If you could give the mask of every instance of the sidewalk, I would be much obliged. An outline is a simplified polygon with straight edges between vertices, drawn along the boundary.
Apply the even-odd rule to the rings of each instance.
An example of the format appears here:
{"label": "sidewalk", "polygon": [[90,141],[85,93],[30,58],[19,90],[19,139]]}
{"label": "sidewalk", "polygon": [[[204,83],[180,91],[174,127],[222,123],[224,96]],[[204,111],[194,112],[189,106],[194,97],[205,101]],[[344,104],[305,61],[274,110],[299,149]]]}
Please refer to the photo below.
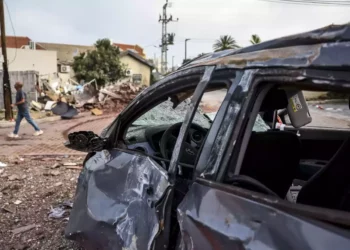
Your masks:
{"label": "sidewalk", "polygon": [[[61,117],[59,116],[50,116],[52,117],[48,117],[39,119],[35,119],[35,121],[38,125],[39,124],[50,122],[61,120]],[[14,127],[15,125],[15,121],[9,121],[1,120],[0,123],[0,128],[5,128]],[[22,126],[27,123],[25,119],[23,119],[21,125]],[[13,118],[16,119],[16,118],[17,117]]]}
{"label": "sidewalk", "polygon": [[84,153],[68,149],[63,145],[66,140],[65,135],[75,131],[82,131],[87,130],[92,131],[98,134],[116,118],[118,114],[111,114],[100,116],[94,116],[89,113],[83,113],[70,120],[63,120],[59,117],[50,117],[37,120],[39,127],[44,131],[43,135],[36,137],[33,136],[34,131],[32,127],[24,121],[22,124],[19,132],[20,138],[16,139],[7,138],[8,133],[12,132],[14,126],[14,122],[4,122],[0,123],[0,155],[7,156],[15,154],[18,155],[84,155]]}

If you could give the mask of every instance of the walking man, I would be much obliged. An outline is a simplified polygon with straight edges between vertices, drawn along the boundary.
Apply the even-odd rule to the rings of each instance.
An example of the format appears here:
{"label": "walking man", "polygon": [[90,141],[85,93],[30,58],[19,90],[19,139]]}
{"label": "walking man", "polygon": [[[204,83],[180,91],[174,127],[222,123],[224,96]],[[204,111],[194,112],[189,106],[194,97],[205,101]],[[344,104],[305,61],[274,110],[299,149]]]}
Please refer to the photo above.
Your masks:
{"label": "walking man", "polygon": [[15,83],[15,88],[17,92],[16,95],[16,103],[11,105],[12,107],[17,106],[18,111],[14,132],[8,135],[11,138],[19,138],[18,133],[20,125],[21,122],[24,117],[30,125],[32,125],[35,130],[34,136],[38,136],[43,134],[43,132],[37,125],[33,120],[30,115],[30,114],[27,103],[27,98],[26,93],[22,90],[23,84],[24,83],[18,82]]}

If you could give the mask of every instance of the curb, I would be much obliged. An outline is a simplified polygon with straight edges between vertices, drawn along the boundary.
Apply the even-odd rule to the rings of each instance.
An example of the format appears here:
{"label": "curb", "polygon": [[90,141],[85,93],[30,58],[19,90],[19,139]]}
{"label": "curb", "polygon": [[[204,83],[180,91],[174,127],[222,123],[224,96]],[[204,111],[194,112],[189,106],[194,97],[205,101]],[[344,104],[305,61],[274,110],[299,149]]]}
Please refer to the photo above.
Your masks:
{"label": "curb", "polygon": [[[35,119],[35,122],[39,124],[46,122],[50,122],[59,120],[62,118],[59,116],[54,116],[52,117],[43,118],[39,119]],[[13,127],[15,124],[15,122],[6,121],[2,121],[1,123],[0,121],[0,128],[6,128]],[[28,124],[27,121],[23,120],[21,124]]]}
{"label": "curb", "polygon": [[[39,124],[43,123],[56,121],[63,120],[61,117],[62,116],[54,115],[56,116],[47,117],[39,119],[34,119],[35,122]],[[13,127],[15,124],[15,122],[4,121],[0,121],[0,128],[4,128]],[[87,112],[82,112],[83,113],[79,113],[77,116],[69,120],[73,120],[75,119],[77,120],[91,115]],[[26,120],[24,119],[21,124],[28,124]]]}
{"label": "curb", "polygon": [[307,101],[307,104],[325,104],[340,103],[344,103],[348,104],[349,100],[345,99],[330,99],[326,100],[313,100]]}

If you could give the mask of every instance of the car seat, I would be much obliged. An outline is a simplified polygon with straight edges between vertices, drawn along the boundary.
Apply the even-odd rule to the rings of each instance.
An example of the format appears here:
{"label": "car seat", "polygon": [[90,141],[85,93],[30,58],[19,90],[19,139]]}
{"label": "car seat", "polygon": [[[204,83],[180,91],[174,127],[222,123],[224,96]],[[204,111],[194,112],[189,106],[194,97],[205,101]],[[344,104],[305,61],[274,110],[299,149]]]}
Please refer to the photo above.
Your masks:
{"label": "car seat", "polygon": [[301,145],[299,139],[295,133],[284,131],[269,131],[265,132],[253,132],[249,141],[244,160],[241,168],[240,175],[245,175],[253,178],[259,181],[274,192],[281,198],[285,198],[286,195],[295,177],[298,168],[301,151]]}
{"label": "car seat", "polygon": [[322,169],[309,179],[300,191],[297,198],[297,203],[299,203],[333,209],[348,211],[350,211],[350,139],[347,139],[342,145],[330,161]]}

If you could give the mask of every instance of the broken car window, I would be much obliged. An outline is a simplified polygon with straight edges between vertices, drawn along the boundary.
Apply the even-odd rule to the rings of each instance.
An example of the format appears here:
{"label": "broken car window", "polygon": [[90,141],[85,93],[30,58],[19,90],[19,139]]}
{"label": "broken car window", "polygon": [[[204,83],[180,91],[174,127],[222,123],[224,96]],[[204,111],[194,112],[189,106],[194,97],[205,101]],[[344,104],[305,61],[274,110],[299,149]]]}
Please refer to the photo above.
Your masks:
{"label": "broken car window", "polygon": [[[133,122],[132,126],[154,126],[174,124],[174,123],[183,122],[185,116],[191,99],[188,98],[177,106],[176,108],[173,108],[173,103],[169,100],[166,101],[158,105],[149,111]],[[195,122],[202,126],[206,128],[210,128],[210,120],[204,116],[200,109],[196,114],[195,119],[194,117]]]}
{"label": "broken car window", "polygon": [[[175,108],[173,108],[173,102],[169,100],[161,103],[144,114],[132,123],[130,127],[126,136],[127,138],[132,137],[137,135],[135,134],[142,132],[145,128],[150,127],[175,124],[181,122],[183,122],[190,102],[190,97],[182,102]],[[210,118],[203,113],[199,108],[194,118],[194,122],[204,128],[209,129],[211,124]]]}
{"label": "broken car window", "polygon": [[269,130],[270,128],[265,122],[259,114],[258,115],[256,119],[255,123],[253,127],[253,131],[258,132],[263,132]]}

